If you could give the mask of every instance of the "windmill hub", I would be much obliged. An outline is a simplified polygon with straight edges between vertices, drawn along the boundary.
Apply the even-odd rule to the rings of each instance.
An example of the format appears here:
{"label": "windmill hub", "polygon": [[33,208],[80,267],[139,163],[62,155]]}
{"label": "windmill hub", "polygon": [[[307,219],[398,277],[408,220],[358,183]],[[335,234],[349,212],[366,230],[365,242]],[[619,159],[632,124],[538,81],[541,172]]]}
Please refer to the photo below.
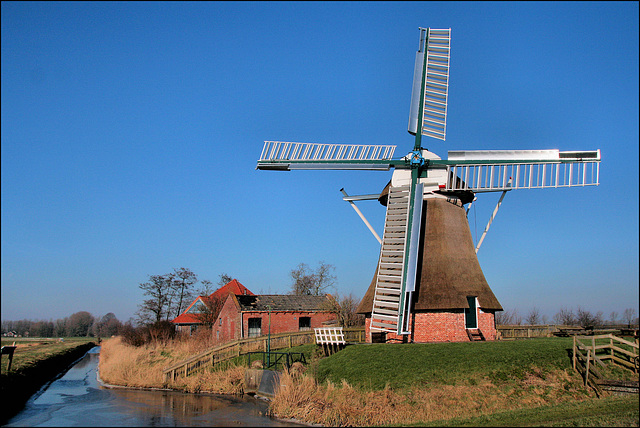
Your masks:
{"label": "windmill hub", "polygon": [[[419,181],[424,187],[424,194],[428,195],[440,190],[446,184],[447,176],[446,168],[429,165],[429,160],[441,160],[441,157],[425,149],[411,152],[403,158],[408,161],[410,166],[422,168],[422,173]],[[395,187],[409,185],[411,185],[411,169],[407,168],[395,168],[392,176],[391,185]],[[420,160],[413,160],[418,157]]]}

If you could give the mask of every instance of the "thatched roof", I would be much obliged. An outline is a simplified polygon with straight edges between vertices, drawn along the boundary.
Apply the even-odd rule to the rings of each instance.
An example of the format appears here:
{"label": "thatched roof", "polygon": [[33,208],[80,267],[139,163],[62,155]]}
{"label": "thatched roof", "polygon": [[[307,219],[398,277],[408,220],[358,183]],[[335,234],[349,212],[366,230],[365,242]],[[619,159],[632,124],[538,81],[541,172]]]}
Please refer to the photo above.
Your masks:
{"label": "thatched roof", "polygon": [[[421,248],[418,260],[419,269],[416,281],[416,291],[414,295],[414,310],[442,310],[468,308],[466,296],[477,296],[480,308],[491,310],[503,310],[490,288],[481,269],[476,255],[464,209],[442,198],[429,198],[423,202],[423,212],[421,236]],[[357,309],[358,313],[371,313],[377,273],[377,269],[370,286]]]}

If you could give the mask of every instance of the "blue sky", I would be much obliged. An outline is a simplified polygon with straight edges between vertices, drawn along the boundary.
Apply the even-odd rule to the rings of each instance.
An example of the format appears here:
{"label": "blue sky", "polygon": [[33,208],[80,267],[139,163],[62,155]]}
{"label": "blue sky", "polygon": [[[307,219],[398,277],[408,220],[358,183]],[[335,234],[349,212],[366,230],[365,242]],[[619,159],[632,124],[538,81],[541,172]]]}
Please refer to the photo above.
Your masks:
{"label": "blue sky", "polygon": [[[349,194],[376,194],[389,181],[391,172],[331,171],[255,171],[264,140],[362,144],[397,144],[397,155],[414,147],[407,126],[414,62],[420,27],[453,29],[447,141],[427,139],[425,146],[445,159],[449,150],[516,149],[602,150],[600,186],[564,189],[521,190],[509,192],[478,254],[485,276],[503,307],[526,315],[534,306],[550,318],[562,307],[605,313],[638,307],[638,93],[638,2],[441,2],[94,3],[2,2],[1,139],[1,306],[3,319],[57,319],[84,309],[97,316],[113,311],[121,321],[133,316],[144,297],[137,284],[182,266],[215,283],[221,273],[228,273],[256,293],[286,293],[291,286],[290,271],[303,261],[314,268],[321,261],[336,266],[337,292],[362,298],[375,271],[380,246],[338,190],[344,187]],[[468,215],[474,239],[481,234],[500,194],[481,194]],[[373,200],[357,204],[381,236],[385,209]]]}

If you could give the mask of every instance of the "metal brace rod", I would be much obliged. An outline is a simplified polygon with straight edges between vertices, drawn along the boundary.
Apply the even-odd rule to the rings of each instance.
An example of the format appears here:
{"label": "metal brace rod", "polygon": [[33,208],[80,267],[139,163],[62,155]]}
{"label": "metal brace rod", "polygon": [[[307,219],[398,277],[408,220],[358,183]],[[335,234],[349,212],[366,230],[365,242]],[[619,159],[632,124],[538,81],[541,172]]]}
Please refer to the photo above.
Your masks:
{"label": "metal brace rod", "polygon": [[[367,220],[360,210],[357,207],[353,201],[345,199],[348,203],[349,202],[352,207],[360,217],[380,244],[381,245],[382,245],[382,241],[378,234],[375,231],[371,225]],[[343,194],[346,197],[350,196],[344,191],[344,188],[340,189],[340,190]]]}
{"label": "metal brace rod", "polygon": [[[483,233],[475,249],[476,255],[489,229],[492,222],[496,216],[499,208],[507,192],[511,190],[512,189],[508,189],[503,191],[501,196],[497,204],[487,225],[485,228]],[[510,178],[508,184],[507,182],[507,186],[511,186],[512,179]]]}
{"label": "metal brace rod", "polygon": [[475,250],[476,255],[488,231],[491,224],[495,217],[504,197],[506,194],[510,189],[502,192],[502,194],[497,204],[487,225],[479,241]]}

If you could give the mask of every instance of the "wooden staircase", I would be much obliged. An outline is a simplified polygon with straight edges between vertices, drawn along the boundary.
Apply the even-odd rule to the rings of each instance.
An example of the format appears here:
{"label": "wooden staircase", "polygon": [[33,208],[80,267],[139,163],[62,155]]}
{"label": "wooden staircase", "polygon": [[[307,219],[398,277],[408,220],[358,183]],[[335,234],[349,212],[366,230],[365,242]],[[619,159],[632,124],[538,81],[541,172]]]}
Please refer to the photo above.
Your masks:
{"label": "wooden staircase", "polygon": [[486,339],[482,333],[480,329],[476,328],[477,329],[466,329],[470,341],[486,341]]}

